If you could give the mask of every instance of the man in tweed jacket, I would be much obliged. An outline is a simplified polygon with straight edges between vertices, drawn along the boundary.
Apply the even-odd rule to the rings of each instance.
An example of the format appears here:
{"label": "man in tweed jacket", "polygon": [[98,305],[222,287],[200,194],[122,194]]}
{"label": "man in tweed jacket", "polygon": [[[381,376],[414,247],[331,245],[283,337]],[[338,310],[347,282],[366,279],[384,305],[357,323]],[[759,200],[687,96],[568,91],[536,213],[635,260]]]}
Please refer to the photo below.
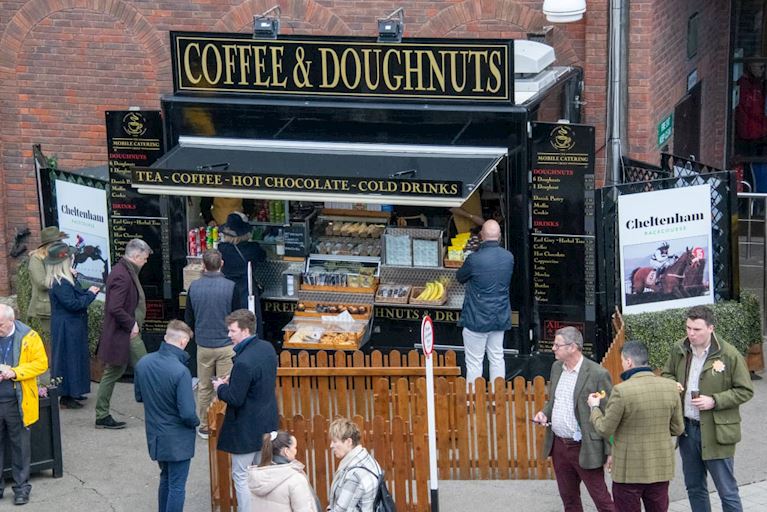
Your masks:
{"label": "man in tweed jacket", "polygon": [[624,381],[613,388],[604,412],[599,407],[601,396],[597,393],[590,394],[587,402],[591,408],[591,421],[595,429],[606,439],[613,435],[613,497],[616,510],[623,512],[640,512],[642,500],[647,512],[666,512],[669,506],[668,485],[674,474],[674,446],[671,436],[680,436],[684,431],[682,407],[676,384],[668,379],[655,376],[648,364],[648,352],[643,343],[629,340],[623,347],[621,357],[624,371],[621,377]]}

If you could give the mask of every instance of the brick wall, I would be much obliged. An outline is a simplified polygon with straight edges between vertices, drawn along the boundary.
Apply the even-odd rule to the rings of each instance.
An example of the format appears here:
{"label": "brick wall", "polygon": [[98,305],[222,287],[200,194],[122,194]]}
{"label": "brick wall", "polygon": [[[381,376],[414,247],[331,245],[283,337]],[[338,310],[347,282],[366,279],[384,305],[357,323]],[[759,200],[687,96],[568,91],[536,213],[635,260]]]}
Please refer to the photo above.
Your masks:
{"label": "brick wall", "polygon": [[[717,0],[647,0],[631,2],[630,24],[629,81],[629,156],[652,163],[658,163],[657,126],[687,94],[687,77],[696,68],[702,85],[700,139],[700,155],[696,155],[699,161],[718,167],[725,166],[724,157],[728,86],[729,18],[730,3]],[[696,12],[699,16],[698,50],[694,58],[687,58],[687,19]],[[673,136],[669,141],[670,151],[674,153]]]}
{"label": "brick wall", "polygon": [[[0,294],[9,293],[9,276],[16,266],[6,255],[15,229],[29,227],[34,233],[27,246],[36,246],[39,223],[31,145],[39,142],[45,154],[57,156],[60,169],[70,169],[101,164],[106,162],[104,111],[135,105],[147,109],[158,109],[160,94],[172,92],[168,30],[183,30],[243,32],[250,30],[253,16],[279,3],[283,33],[373,35],[376,30],[375,19],[403,5],[406,13],[406,37],[519,38],[548,24],[541,12],[542,0],[528,1],[496,0],[438,0],[390,1],[330,0],[160,0],[155,2],[116,0],[10,0],[0,3],[0,99],[4,124],[0,136],[0,209],[6,213],[0,222]],[[561,64],[583,66],[586,78],[584,121],[596,125],[600,157],[604,144],[607,1],[589,0],[587,17],[579,23],[554,28],[550,36]]]}

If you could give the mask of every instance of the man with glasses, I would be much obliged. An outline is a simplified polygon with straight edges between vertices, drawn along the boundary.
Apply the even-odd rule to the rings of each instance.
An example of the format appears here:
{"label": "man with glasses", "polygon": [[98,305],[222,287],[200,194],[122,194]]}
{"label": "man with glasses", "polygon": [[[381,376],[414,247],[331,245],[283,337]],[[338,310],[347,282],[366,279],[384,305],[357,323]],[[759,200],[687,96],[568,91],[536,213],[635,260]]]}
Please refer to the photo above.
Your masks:
{"label": "man with glasses", "polygon": [[110,404],[115,383],[122,377],[129,363],[135,368],[138,360],[146,354],[146,349],[140,333],[146,314],[146,304],[144,291],[139,279],[139,272],[153,252],[147,243],[137,238],[129,241],[126,245],[124,256],[112,268],[106,282],[106,295],[102,330],[97,351],[98,357],[105,365],[97,395],[95,427],[102,429],[120,429],[125,427],[126,423],[122,421],[117,421],[110,415]]}
{"label": "man with glasses", "polygon": [[553,347],[556,360],[552,366],[549,389],[549,399],[542,410],[535,415],[534,422],[547,427],[543,449],[543,457],[551,456],[558,487],[565,512],[583,512],[580,491],[580,482],[584,483],[599,512],[614,512],[614,505],[604,479],[604,467],[610,468],[609,443],[601,438],[590,422],[590,411],[587,401],[591,393],[608,396],[612,388],[611,380],[607,371],[596,363],[583,356],[583,336],[577,328],[568,326],[556,331]]}

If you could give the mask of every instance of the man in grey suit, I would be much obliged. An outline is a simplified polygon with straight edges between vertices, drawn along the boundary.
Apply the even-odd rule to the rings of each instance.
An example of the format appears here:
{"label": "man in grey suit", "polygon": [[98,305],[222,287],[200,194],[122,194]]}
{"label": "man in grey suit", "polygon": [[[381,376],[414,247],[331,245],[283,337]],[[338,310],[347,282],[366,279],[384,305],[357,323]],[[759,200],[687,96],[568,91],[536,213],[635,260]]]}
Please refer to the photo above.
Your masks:
{"label": "man in grey suit", "polygon": [[564,327],[556,332],[553,348],[556,360],[551,369],[549,399],[542,410],[536,414],[533,421],[547,427],[542,455],[546,457],[551,456],[559,490],[565,512],[583,512],[580,493],[580,482],[584,483],[599,512],[614,512],[614,504],[605,484],[603,467],[610,466],[609,445],[595,430],[590,421],[590,411],[587,401],[591,393],[609,394],[612,387],[610,376],[606,370],[596,363],[583,356],[583,335],[574,327]]}

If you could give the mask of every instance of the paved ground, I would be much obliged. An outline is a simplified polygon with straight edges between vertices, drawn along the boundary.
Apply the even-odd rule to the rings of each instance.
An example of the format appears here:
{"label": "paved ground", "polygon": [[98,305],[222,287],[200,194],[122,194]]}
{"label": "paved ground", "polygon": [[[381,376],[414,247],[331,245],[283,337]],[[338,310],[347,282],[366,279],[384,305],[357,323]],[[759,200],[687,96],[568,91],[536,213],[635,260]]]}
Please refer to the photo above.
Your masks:
{"label": "paved ground", "polygon": [[[94,429],[95,391],[98,385],[93,383],[93,392],[82,410],[61,410],[64,465],[64,478],[53,479],[48,471],[34,476],[30,505],[17,509],[27,512],[145,512],[157,509],[155,496],[159,473],[158,466],[149,459],[146,447],[142,406],[134,401],[132,384],[117,383],[112,404],[117,417],[128,422],[127,429],[112,431]],[[207,443],[198,437],[196,455],[192,462],[187,488],[186,512],[211,512],[208,475]],[[0,501],[0,511],[11,503],[7,496],[11,489],[6,489],[6,497]]]}
{"label": "paved ground", "polygon": [[[156,465],[150,461],[146,452],[142,407],[133,400],[133,385],[120,383],[116,387],[113,405],[118,417],[128,422],[128,428],[118,431],[94,430],[94,398],[89,399],[83,409],[76,411],[61,411],[64,460],[64,478],[55,479],[47,472],[33,476],[31,502],[23,509],[27,512],[76,511],[99,512],[140,512],[156,510],[155,494],[159,471]],[[562,510],[554,481],[448,481],[440,483],[440,512],[495,512],[509,509],[510,503],[522,505],[527,512],[551,512]],[[767,510],[767,446],[763,439],[764,426],[767,422],[767,380],[755,381],[756,397],[743,408],[743,440],[736,456],[736,473],[742,488],[745,510],[753,512]],[[206,443],[198,438],[196,455],[192,463],[187,489],[186,512],[210,512],[210,498]],[[677,477],[671,485],[672,512],[689,512],[681,477],[681,469],[677,466]],[[7,496],[0,503],[0,511],[10,504]],[[587,497],[588,510],[595,510]]]}
{"label": "paved ground", "polygon": [[[500,510],[515,510],[516,504],[528,512],[554,512],[562,510],[555,481],[440,481],[440,512],[496,512]],[[741,408],[743,423],[743,440],[738,446],[736,457],[736,476],[741,486],[741,494],[745,511],[760,512],[767,510],[767,445],[764,441],[764,429],[767,422],[767,379],[755,381],[755,398]],[[672,502],[669,512],[690,512],[681,472],[681,462],[677,456],[676,478],[671,482],[670,495]],[[585,509],[589,512],[596,510],[582,485]],[[715,492],[712,497],[713,512],[722,510]],[[713,483],[709,482],[709,489],[714,490]]]}

